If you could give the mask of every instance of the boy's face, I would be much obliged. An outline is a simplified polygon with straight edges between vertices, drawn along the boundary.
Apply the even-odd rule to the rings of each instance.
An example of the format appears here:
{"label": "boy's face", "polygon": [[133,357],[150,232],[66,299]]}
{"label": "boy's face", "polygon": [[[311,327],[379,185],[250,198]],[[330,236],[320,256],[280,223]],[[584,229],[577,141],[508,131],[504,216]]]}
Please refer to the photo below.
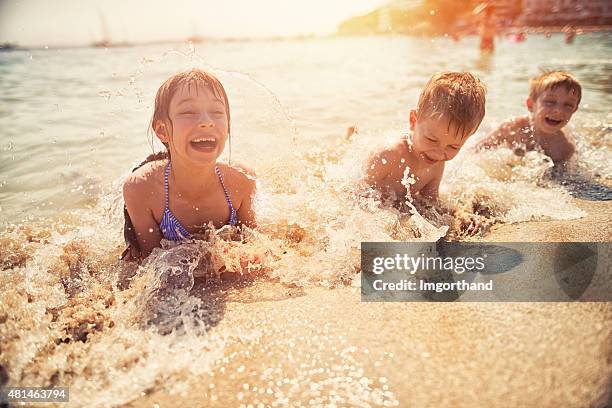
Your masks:
{"label": "boy's face", "polygon": [[449,123],[449,120],[443,117],[439,118],[431,117],[422,118],[417,121],[416,111],[411,109],[410,116],[410,129],[413,133],[412,144],[413,150],[418,156],[420,161],[426,165],[430,166],[441,161],[448,161],[455,157],[469,136],[465,134],[465,129],[461,133],[455,123]]}
{"label": "boy's face", "polygon": [[223,151],[228,135],[228,126],[225,106],[223,101],[217,98],[207,86],[199,85],[183,85],[172,97],[169,105],[168,114],[171,121],[172,132],[165,131],[168,125],[159,123],[158,127],[162,125],[161,132],[155,129],[158,136],[162,141],[168,143],[173,157],[177,155],[181,157],[202,162],[215,161]]}
{"label": "boy's face", "polygon": [[554,133],[560,130],[567,124],[578,107],[579,99],[575,92],[559,85],[557,88],[545,90],[534,102],[531,98],[527,99],[526,104],[528,109],[532,114],[533,121],[535,130],[545,133],[550,134]]}

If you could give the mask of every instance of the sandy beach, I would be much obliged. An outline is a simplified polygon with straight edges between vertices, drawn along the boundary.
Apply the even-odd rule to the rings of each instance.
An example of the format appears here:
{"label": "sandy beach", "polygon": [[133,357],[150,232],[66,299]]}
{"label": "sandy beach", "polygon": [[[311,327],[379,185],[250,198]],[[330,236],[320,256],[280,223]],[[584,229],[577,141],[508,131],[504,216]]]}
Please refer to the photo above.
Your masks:
{"label": "sandy beach", "polygon": [[[239,341],[229,344],[222,359],[218,360],[210,374],[191,377],[183,393],[171,394],[154,390],[126,407],[173,406],[325,406],[366,406],[545,407],[605,407],[612,396],[612,304],[604,303],[361,303],[359,288],[309,289],[288,288],[269,282],[259,282],[237,291],[235,299],[225,298],[219,322],[210,332],[226,332],[233,327],[253,328],[259,335],[250,342]],[[612,205],[608,202],[575,201],[588,214],[585,219],[573,221],[541,221],[499,226],[486,237],[486,241],[534,240],[610,241]]]}
{"label": "sandy beach", "polygon": [[357,289],[330,290],[310,290],[297,299],[248,303],[228,303],[220,328],[240,324],[248,324],[260,330],[262,336],[249,344],[237,343],[226,350],[227,361],[220,360],[211,375],[190,379],[191,385],[182,396],[154,392],[127,406],[135,407],[168,406],[237,406],[242,403],[268,406],[284,400],[288,406],[325,405],[335,401],[337,406],[395,405],[403,406],[520,407],[603,407],[610,397],[611,309],[610,304],[440,304],[420,303],[398,304],[360,304]]}

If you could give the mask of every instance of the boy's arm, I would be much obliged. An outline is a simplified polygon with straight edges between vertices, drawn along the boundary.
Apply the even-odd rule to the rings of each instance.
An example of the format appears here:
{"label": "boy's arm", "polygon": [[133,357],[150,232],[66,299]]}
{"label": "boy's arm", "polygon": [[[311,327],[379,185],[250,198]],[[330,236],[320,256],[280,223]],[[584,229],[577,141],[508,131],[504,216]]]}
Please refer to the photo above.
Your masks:
{"label": "boy's arm", "polygon": [[568,145],[564,153],[565,153],[562,159],[562,161],[567,161],[571,159],[571,158],[574,154],[576,150],[575,144],[571,142],[568,142]]}
{"label": "boy's arm", "polygon": [[139,248],[141,257],[143,258],[149,255],[154,248],[159,246],[162,236],[159,226],[154,218],[151,210],[147,205],[149,197],[151,193],[144,181],[132,176],[124,183],[123,190],[123,195],[125,204],[132,223]]}
{"label": "boy's arm", "polygon": [[442,163],[439,170],[435,175],[430,182],[425,185],[419,192],[420,196],[428,200],[437,201],[439,196],[439,186],[440,186],[444,171],[444,163]]}
{"label": "boy's arm", "polygon": [[556,164],[563,163],[569,161],[574,154],[576,150],[575,144],[570,138],[566,136],[566,141],[560,153],[559,157],[554,158],[553,162]]}
{"label": "boy's arm", "polygon": [[481,141],[477,145],[477,150],[489,149],[489,148],[504,144],[510,147],[518,139],[520,128],[520,118],[505,121],[492,131]]}
{"label": "boy's arm", "polygon": [[364,169],[364,181],[371,187],[376,189],[383,190],[389,186],[383,184],[383,180],[391,173],[392,167],[397,161],[397,153],[389,149],[387,150],[383,150],[374,154],[366,161]]}

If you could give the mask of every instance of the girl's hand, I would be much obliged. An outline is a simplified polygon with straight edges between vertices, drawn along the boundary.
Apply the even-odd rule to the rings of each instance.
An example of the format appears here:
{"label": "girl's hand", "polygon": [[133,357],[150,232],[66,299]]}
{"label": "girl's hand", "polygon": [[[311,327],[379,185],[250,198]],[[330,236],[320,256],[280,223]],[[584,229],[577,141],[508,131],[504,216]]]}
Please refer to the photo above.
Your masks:
{"label": "girl's hand", "polygon": [[261,268],[262,261],[260,255],[252,254],[248,255],[243,253],[240,257],[240,271],[232,270],[226,270],[220,273],[220,277],[223,282],[235,282],[239,280],[244,274],[249,273],[256,271]]}
{"label": "girl's hand", "polygon": [[240,256],[240,264],[243,272],[249,273],[252,269],[255,270],[260,269],[262,262],[260,255],[256,254],[252,254],[248,255],[244,254]]}

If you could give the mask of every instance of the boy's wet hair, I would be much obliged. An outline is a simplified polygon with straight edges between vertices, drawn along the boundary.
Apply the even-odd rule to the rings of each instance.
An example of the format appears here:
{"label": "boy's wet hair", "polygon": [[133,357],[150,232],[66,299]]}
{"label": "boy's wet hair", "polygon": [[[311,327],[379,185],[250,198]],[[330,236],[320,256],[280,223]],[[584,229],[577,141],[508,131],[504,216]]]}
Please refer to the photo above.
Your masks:
{"label": "boy's wet hair", "polygon": [[[213,93],[213,95],[224,103],[230,141],[230,158],[231,156],[231,121],[228,97],[222,84],[213,74],[197,68],[192,68],[191,70],[180,72],[170,77],[161,85],[156,94],[154,111],[150,126],[151,130],[154,131],[154,123],[160,120],[170,124],[172,127],[172,122],[169,116],[169,106],[172,99],[176,92],[184,86],[190,87],[194,87],[196,91],[198,86],[203,85]],[[164,143],[167,149],[169,147]]]}
{"label": "boy's wet hair", "polygon": [[470,73],[466,72],[441,72],[433,75],[427,83],[421,93],[418,101],[417,114],[418,119],[430,117],[445,118],[449,119],[449,127],[453,124],[457,126],[457,130],[464,137],[471,134],[478,128],[485,114],[486,90],[480,80]]}
{"label": "boy's wet hair", "polygon": [[567,92],[573,92],[578,96],[578,105],[581,100],[581,85],[575,76],[568,72],[564,71],[548,71],[530,80],[529,96],[534,102],[545,90],[553,90],[562,85]]}

